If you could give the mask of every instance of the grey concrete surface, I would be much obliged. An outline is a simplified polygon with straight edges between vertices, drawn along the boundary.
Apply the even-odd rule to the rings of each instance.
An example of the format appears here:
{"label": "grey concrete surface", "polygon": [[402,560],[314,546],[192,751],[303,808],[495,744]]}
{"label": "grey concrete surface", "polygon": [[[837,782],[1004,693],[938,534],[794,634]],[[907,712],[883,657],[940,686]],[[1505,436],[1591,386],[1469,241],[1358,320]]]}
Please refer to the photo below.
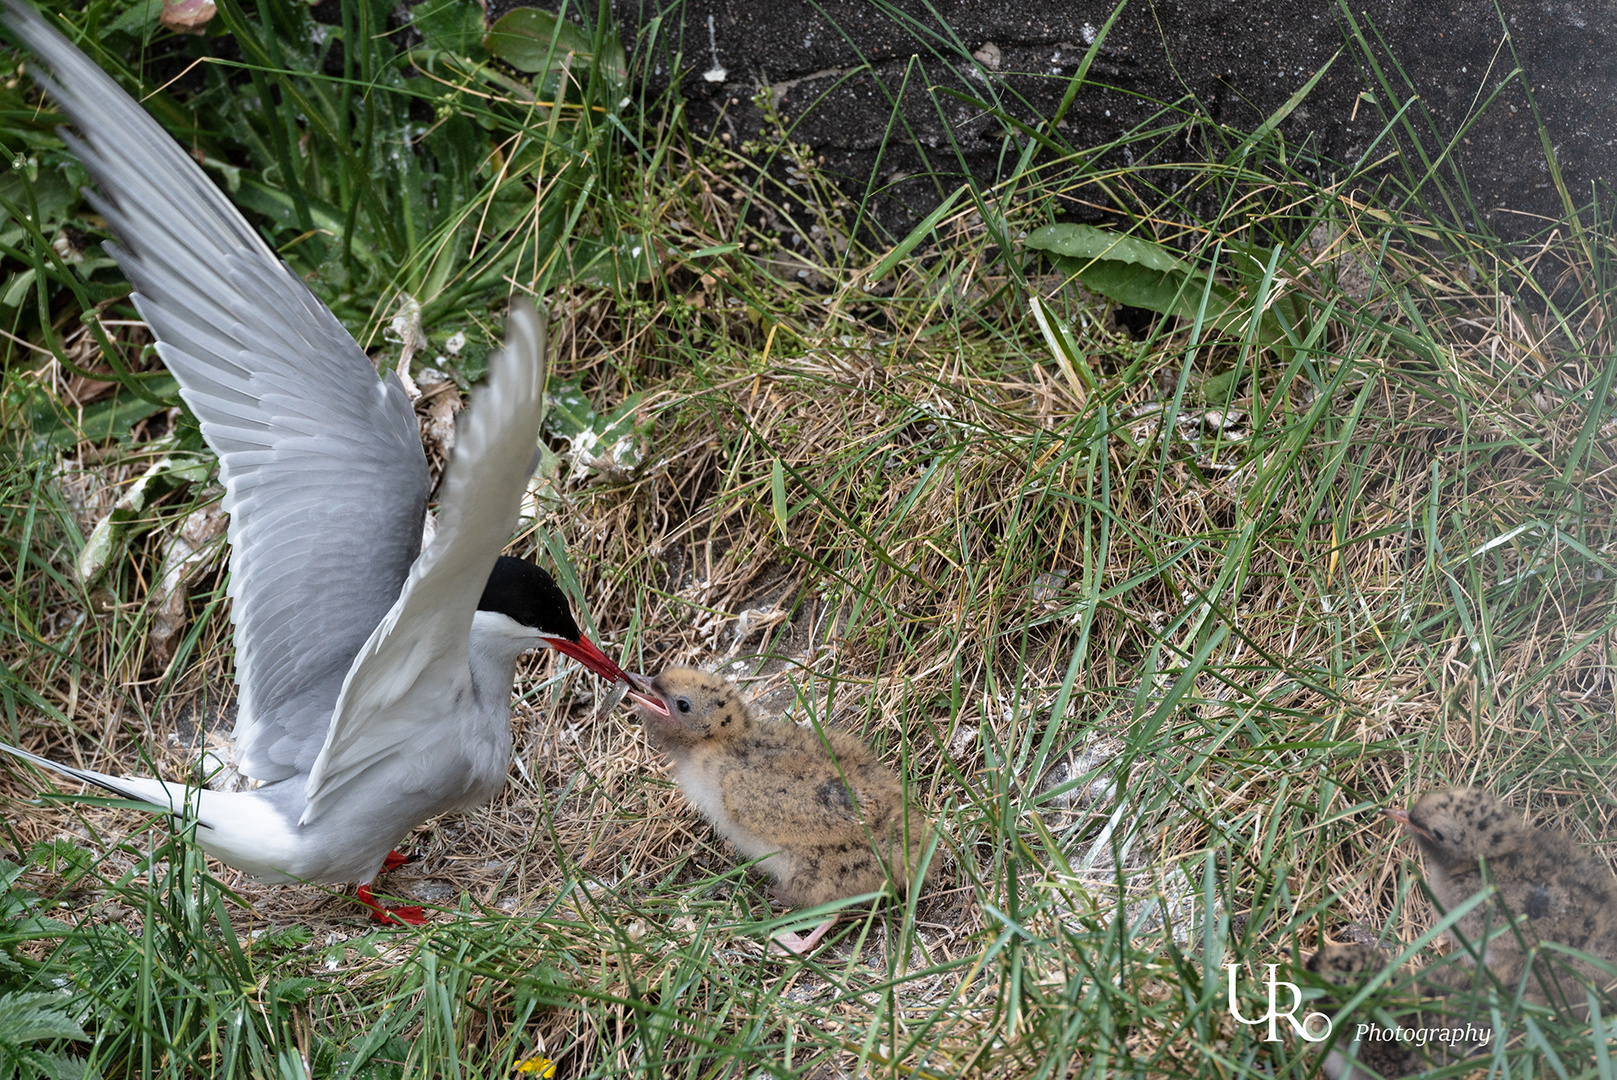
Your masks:
{"label": "grey concrete surface", "polygon": [[[764,101],[853,193],[871,184],[884,189],[875,206],[881,225],[900,235],[967,171],[989,182],[1005,168],[1004,125],[982,110],[928,89],[933,86],[992,101],[1023,121],[1047,117],[1056,108],[1085,49],[1113,8],[1100,0],[953,0],[876,3],[865,0],[690,0],[665,8],[635,0],[616,0],[624,41],[642,40],[649,90],[661,89],[677,67],[693,123],[744,140],[771,132]],[[1475,208],[1460,208],[1507,236],[1527,235],[1561,212],[1523,79],[1511,77],[1519,61],[1575,202],[1586,202],[1617,175],[1617,0],[1380,0],[1378,0],[1352,0],[1351,11],[1375,47],[1374,58],[1404,97],[1411,93],[1391,61],[1403,66],[1419,99],[1408,114],[1430,148],[1452,139]],[[1327,75],[1282,127],[1290,146],[1319,155],[1326,174],[1366,153],[1384,121],[1375,101],[1387,105],[1363,50],[1347,40],[1343,10],[1330,0],[1132,0],[1112,30],[1061,131],[1074,148],[1104,144],[1151,117],[1167,101],[1204,118],[1191,139],[1161,147],[1142,140],[1121,149],[1113,162],[1185,160],[1220,151],[1217,124],[1249,131],[1337,56]]]}

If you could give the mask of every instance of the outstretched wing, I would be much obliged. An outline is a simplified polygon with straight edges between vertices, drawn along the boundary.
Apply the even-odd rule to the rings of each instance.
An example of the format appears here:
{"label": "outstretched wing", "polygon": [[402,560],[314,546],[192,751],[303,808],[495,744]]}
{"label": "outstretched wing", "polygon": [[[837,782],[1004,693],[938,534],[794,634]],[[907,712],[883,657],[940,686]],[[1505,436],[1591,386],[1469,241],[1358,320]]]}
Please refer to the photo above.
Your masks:
{"label": "outstretched wing", "polygon": [[[342,788],[382,760],[434,741],[460,695],[470,695],[469,638],[479,599],[495,563],[515,527],[522,495],[532,471],[543,408],[546,328],[532,305],[517,301],[510,311],[505,349],[491,358],[486,383],[476,389],[456,428],[456,442],[441,485],[436,533],[411,570],[402,594],[366,642],[347,677],[327,739],[309,777],[303,823],[313,822]],[[405,701],[417,684],[436,690],[433,696],[417,694]]]}
{"label": "outstretched wing", "polygon": [[106,246],[137,290],[133,300],[159,342],[157,348],[220,462],[229,526],[232,612],[241,695],[235,734],[237,765],[245,774],[268,782],[310,769],[327,735],[343,680],[355,655],[395,600],[419,549],[429,480],[412,407],[396,376],[383,379],[336,318],[268,247],[176,142],[106,74],[21,0],[5,0],[6,23],[56,75],[39,80],[83,136],[64,135],[100,188],[88,196],[122,243]]}

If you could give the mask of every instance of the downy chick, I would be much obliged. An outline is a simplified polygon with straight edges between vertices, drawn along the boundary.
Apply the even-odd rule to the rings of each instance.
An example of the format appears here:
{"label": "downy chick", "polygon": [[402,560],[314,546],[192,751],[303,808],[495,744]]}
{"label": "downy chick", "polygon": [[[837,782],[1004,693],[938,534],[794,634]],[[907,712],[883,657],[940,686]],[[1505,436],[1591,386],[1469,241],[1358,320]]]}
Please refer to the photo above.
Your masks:
{"label": "downy chick", "polygon": [[[1536,829],[1485,791],[1472,788],[1428,792],[1406,810],[1392,809],[1383,812],[1406,827],[1425,853],[1427,883],[1443,909],[1452,910],[1492,883],[1498,889],[1494,898],[1463,916],[1447,936],[1458,950],[1461,938],[1479,948],[1487,934],[1504,926],[1510,917],[1518,917],[1520,934],[1507,929],[1489,939],[1482,959],[1504,987],[1515,985],[1527,961],[1522,946],[1552,940],[1609,961],[1617,961],[1617,880],[1603,860],[1583,853],[1560,831]],[[1584,995],[1568,985],[1557,988],[1556,969],[1596,974],[1588,964],[1542,963],[1560,954],[1543,952],[1527,985],[1528,1000],[1545,1003],[1569,993],[1573,1001]]]}
{"label": "downy chick", "polygon": [[[820,731],[787,723],[758,724],[736,687],[720,677],[697,669],[673,668],[652,679],[630,675],[651,742],[672,759],[675,778],[688,800],[747,858],[762,858],[757,867],[775,880],[772,894],[786,906],[813,906],[882,889],[889,879],[900,892],[914,881],[930,825],[922,811],[906,802],[902,783],[854,735],[830,729]],[[774,940],[793,953],[807,953],[836,921],[833,916],[804,938],[786,932]],[[661,713],[646,703],[645,698],[659,699],[667,710]]]}
{"label": "downy chick", "polygon": [[[1449,1047],[1433,1045],[1428,1050],[1398,1040],[1391,1031],[1374,1023],[1361,1037],[1356,1026],[1354,1036],[1340,1034],[1321,1067],[1322,1074],[1334,1080],[1366,1076],[1365,1072],[1388,1079],[1409,1076],[1441,1066],[1447,1060],[1444,1051]],[[1341,1006],[1343,996],[1351,996],[1359,984],[1386,967],[1388,959],[1384,951],[1363,943],[1326,943],[1305,962],[1306,969],[1331,986],[1344,988],[1346,994],[1330,994],[1325,1001],[1333,1008]]]}
{"label": "downy chick", "polygon": [[[1429,999],[1411,1026],[1453,1033],[1450,1038],[1434,1040],[1423,1050],[1387,1039],[1361,1043],[1357,1061],[1387,1077],[1411,1075],[1480,1050],[1475,1033],[1492,1028],[1486,1008],[1477,1006],[1475,1018],[1454,1012],[1466,991],[1485,985],[1471,959],[1470,949],[1479,949],[1489,973],[1507,991],[1520,984],[1530,955],[1537,961],[1525,981],[1523,998],[1537,1004],[1571,1004],[1576,1015],[1584,995],[1568,976],[1576,974],[1607,982],[1592,965],[1572,962],[1554,951],[1533,949],[1537,942],[1556,941],[1610,962],[1617,961],[1617,881],[1604,861],[1585,854],[1562,832],[1536,829],[1484,790],[1454,789],[1427,792],[1408,809],[1394,808],[1383,812],[1406,827],[1425,855],[1427,884],[1443,910],[1454,910],[1492,883],[1496,895],[1467,913],[1445,935],[1454,950],[1453,962],[1428,969],[1416,978]],[[1385,954],[1364,944],[1327,944],[1307,960],[1307,968],[1334,985],[1347,986],[1386,966]],[[1345,1060],[1334,1050],[1324,1069],[1328,1076],[1342,1077]]]}

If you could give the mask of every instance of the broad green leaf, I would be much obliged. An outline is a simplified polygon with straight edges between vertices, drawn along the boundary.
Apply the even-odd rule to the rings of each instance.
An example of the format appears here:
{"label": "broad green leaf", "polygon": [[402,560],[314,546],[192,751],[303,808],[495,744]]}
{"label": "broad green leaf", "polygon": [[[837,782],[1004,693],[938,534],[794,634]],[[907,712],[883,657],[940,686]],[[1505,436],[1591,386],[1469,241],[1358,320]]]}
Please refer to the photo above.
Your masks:
{"label": "broad green leaf", "polygon": [[[133,393],[120,389],[113,397],[86,407],[80,416],[69,416],[57,405],[45,400],[37,401],[31,426],[35,440],[55,447],[71,447],[81,440],[96,443],[126,436],[133,425],[164,409],[168,405],[153,403]],[[178,391],[178,383],[167,374],[143,379],[143,389],[155,398],[168,399]]]}
{"label": "broad green leaf", "polygon": [[560,64],[560,57],[570,52],[585,57],[592,56],[593,42],[580,27],[552,13],[533,8],[519,7],[508,12],[496,21],[484,37],[484,45],[492,55],[518,69],[531,74],[547,71]]}
{"label": "broad green leaf", "polygon": [[495,57],[522,71],[543,76],[536,83],[543,93],[547,88],[545,76],[553,76],[569,63],[569,55],[575,58],[570,65],[576,70],[579,61],[590,66],[596,66],[613,87],[621,88],[627,82],[627,66],[624,52],[614,38],[599,58],[594,53],[595,44],[592,35],[576,25],[549,12],[525,7],[511,10],[495,22],[483,40],[484,47]]}
{"label": "broad green leaf", "polygon": [[1025,242],[1028,247],[1076,259],[1118,261],[1165,272],[1194,273],[1193,268],[1163,247],[1153,242],[1084,224],[1054,224],[1040,227],[1029,234]]}
{"label": "broad green leaf", "polygon": [[163,4],[162,0],[137,0],[106,28],[107,32],[118,31],[142,36],[151,32],[158,26],[162,14]]}
{"label": "broad green leaf", "polygon": [[569,439],[594,428],[599,419],[592,403],[577,382],[562,382],[552,379],[548,392],[544,428],[547,433]]}
{"label": "broad green leaf", "polygon": [[609,414],[600,415],[577,383],[559,383],[552,381],[547,397],[547,410],[543,430],[548,435],[566,438],[569,443],[568,457],[576,463],[606,472],[631,473],[640,464],[643,454],[642,426],[636,423],[640,394],[631,395]]}
{"label": "broad green leaf", "polygon": [[[1264,279],[1271,253],[1267,249],[1237,242],[1226,245],[1226,266],[1245,287],[1246,293],[1209,279],[1208,275],[1155,242],[1083,224],[1055,224],[1034,230],[1025,241],[1027,248],[1046,252],[1063,272],[1072,275],[1089,288],[1121,304],[1190,320],[1203,313],[1206,330],[1243,338],[1251,330],[1252,296]],[[1274,350],[1286,345],[1286,335],[1278,317],[1281,313],[1293,328],[1302,331],[1308,312],[1307,300],[1291,290],[1271,299],[1256,328],[1255,343]]]}
{"label": "broad green leaf", "polygon": [[[1121,304],[1185,318],[1194,318],[1200,308],[1207,281],[1206,275],[1154,242],[1082,224],[1046,225],[1030,233],[1025,242],[1028,248],[1048,252],[1064,272],[1075,275],[1084,285]],[[1207,298],[1207,320],[1226,328],[1235,293],[1216,282]]]}

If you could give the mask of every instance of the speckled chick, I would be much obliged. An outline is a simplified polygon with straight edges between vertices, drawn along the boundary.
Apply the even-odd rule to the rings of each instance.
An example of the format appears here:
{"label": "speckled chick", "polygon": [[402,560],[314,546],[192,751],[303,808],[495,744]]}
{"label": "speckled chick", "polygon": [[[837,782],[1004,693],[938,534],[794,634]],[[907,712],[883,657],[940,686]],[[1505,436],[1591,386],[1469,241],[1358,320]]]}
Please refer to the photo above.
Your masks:
{"label": "speckled chick", "polygon": [[[1394,808],[1383,812],[1406,827],[1424,853],[1428,886],[1443,909],[1453,911],[1491,883],[1497,888],[1494,898],[1467,913],[1445,934],[1452,948],[1449,962],[1427,968],[1416,977],[1427,1002],[1407,1023],[1410,1027],[1450,1033],[1451,1039],[1433,1038],[1424,1049],[1389,1039],[1361,1041],[1354,1054],[1358,1063],[1388,1077],[1412,1075],[1483,1050],[1472,1031],[1492,1029],[1489,1010],[1482,1002],[1468,1003],[1465,992],[1485,985],[1461,939],[1476,949],[1492,933],[1483,956],[1490,975],[1508,991],[1521,984],[1529,954],[1536,956],[1535,970],[1525,983],[1524,998],[1535,1003],[1569,1005],[1576,1016],[1588,1012],[1578,983],[1560,975],[1577,975],[1599,984],[1609,981],[1590,964],[1573,963],[1554,950],[1532,950],[1537,941],[1556,941],[1610,962],[1617,962],[1617,880],[1603,860],[1584,854],[1562,832],[1536,829],[1484,790],[1454,789],[1427,792],[1408,809]],[[1386,965],[1386,955],[1362,944],[1327,944],[1305,962],[1308,969],[1335,986],[1351,985]],[[1342,1039],[1324,1062],[1324,1073],[1334,1078],[1348,1075]],[[1516,930],[1504,929],[1509,917],[1517,918]]]}
{"label": "speckled chick", "polygon": [[[901,781],[852,734],[785,723],[758,724],[737,688],[721,677],[697,669],[673,668],[650,680],[631,675],[631,686],[666,706],[666,716],[642,703],[640,712],[652,742],[671,758],[675,778],[688,800],[747,858],[761,858],[758,868],[774,879],[773,895],[787,906],[812,906],[882,889],[889,879],[902,892],[914,879],[930,825],[921,810],[907,803]],[[776,940],[793,951],[807,951],[830,926],[828,921],[805,940],[779,934]]]}
{"label": "speckled chick", "polygon": [[[1355,1040],[1358,1030],[1356,1019],[1354,1028],[1339,1034],[1320,1069],[1331,1080],[1342,1080],[1349,1076],[1365,1076],[1365,1069],[1386,1078],[1405,1077],[1437,1067],[1444,1062],[1443,1048],[1434,1046],[1427,1052],[1391,1037],[1391,1032],[1377,1024],[1374,1030]],[[1359,984],[1386,966],[1388,957],[1381,950],[1359,943],[1327,943],[1305,961],[1306,969],[1330,985],[1347,989],[1349,997]],[[1338,1007],[1345,1002],[1334,996],[1327,1003]]]}
{"label": "speckled chick", "polygon": [[[1505,925],[1507,913],[1519,917],[1520,935],[1507,930],[1489,940],[1483,960],[1503,986],[1516,985],[1527,961],[1521,946],[1538,941],[1559,942],[1608,961],[1617,962],[1617,879],[1603,860],[1583,853],[1563,832],[1536,829],[1485,791],[1471,788],[1428,792],[1406,811],[1395,809],[1384,812],[1407,827],[1425,854],[1427,883],[1442,907],[1451,911],[1492,882],[1497,888],[1496,898],[1465,915],[1447,935],[1457,949],[1460,945],[1456,932],[1476,947],[1488,933]],[[1545,961],[1564,963],[1559,954],[1543,950],[1539,969],[1528,983],[1528,997],[1543,1004],[1566,993],[1573,1002],[1584,997],[1574,986],[1558,986]],[[1590,978],[1598,975],[1589,964],[1572,967]]]}

